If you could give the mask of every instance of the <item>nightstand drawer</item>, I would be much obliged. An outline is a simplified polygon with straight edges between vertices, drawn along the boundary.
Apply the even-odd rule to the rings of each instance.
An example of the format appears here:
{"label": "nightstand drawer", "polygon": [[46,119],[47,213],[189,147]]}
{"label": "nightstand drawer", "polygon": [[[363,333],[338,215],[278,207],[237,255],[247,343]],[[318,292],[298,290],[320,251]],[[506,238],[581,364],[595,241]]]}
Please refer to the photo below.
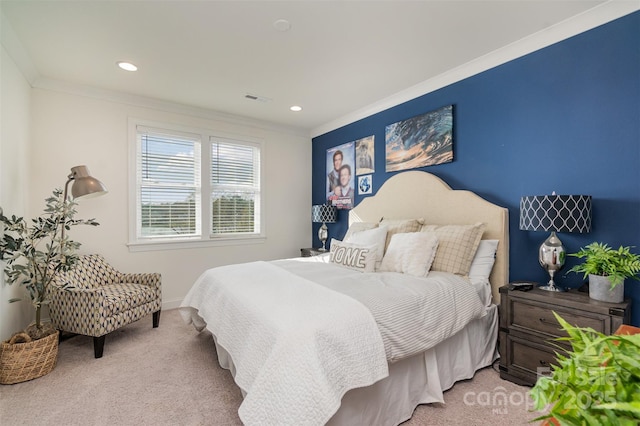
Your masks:
{"label": "nightstand drawer", "polygon": [[557,363],[554,352],[550,352],[548,347],[545,347],[546,350],[536,348],[523,342],[515,341],[511,343],[513,352],[512,365],[525,369],[533,373],[537,373],[537,369],[543,367],[550,367],[551,364]]}
{"label": "nightstand drawer", "polygon": [[[552,364],[557,364],[554,347],[552,348],[534,340],[532,341],[512,336],[506,335],[506,345],[508,348],[508,359],[503,359],[501,366],[501,376],[506,379],[515,378],[517,383],[526,385],[533,386],[537,380],[540,374],[548,374]],[[504,377],[506,375],[511,377]]]}
{"label": "nightstand drawer", "polygon": [[[517,301],[514,300],[512,307],[512,320],[510,326],[521,328],[527,331],[540,332],[557,337],[567,335],[562,330],[553,313],[549,306],[543,307]],[[605,332],[605,318],[590,317],[568,312],[561,309],[555,309],[558,314],[570,324],[581,327],[590,327],[599,332]]]}

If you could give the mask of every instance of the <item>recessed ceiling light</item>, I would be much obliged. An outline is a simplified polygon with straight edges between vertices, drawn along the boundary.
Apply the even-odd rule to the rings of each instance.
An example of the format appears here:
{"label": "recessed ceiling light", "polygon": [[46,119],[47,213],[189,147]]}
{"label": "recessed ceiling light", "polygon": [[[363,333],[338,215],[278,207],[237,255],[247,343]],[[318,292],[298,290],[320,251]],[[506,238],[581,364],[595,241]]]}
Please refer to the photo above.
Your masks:
{"label": "recessed ceiling light", "polygon": [[285,32],[291,29],[291,23],[288,21],[284,19],[278,19],[273,23],[273,27],[278,31],[283,32]]}
{"label": "recessed ceiling light", "polygon": [[134,72],[132,71],[137,71],[138,67],[137,66],[133,64],[128,62],[120,61],[121,62],[117,62],[118,67],[124,70]]}
{"label": "recessed ceiling light", "polygon": [[303,108],[300,106],[295,105],[290,107],[290,110],[296,112],[302,111]]}

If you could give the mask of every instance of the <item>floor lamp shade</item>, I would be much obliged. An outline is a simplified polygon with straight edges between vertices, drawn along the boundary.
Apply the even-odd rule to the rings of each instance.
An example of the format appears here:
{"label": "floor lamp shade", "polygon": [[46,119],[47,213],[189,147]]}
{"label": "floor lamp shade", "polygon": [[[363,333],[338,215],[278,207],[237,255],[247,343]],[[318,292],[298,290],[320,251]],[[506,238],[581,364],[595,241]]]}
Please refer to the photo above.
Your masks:
{"label": "floor lamp shade", "polygon": [[582,233],[587,233],[591,231],[592,212],[592,200],[590,195],[554,195],[530,196],[522,197],[520,203],[520,216],[519,226],[520,230],[533,231],[551,231],[551,235],[542,243],[539,249],[539,263],[550,274],[550,279],[547,285],[539,288],[551,291],[563,291],[554,285],[554,273],[563,268],[565,261],[566,251],[555,232]]}
{"label": "floor lamp shade", "polygon": [[[68,194],[69,184],[73,182],[71,189],[72,197],[75,199],[83,197],[88,198],[101,195],[108,192],[103,183],[97,179],[91,176],[87,166],[83,165],[71,167],[71,173],[67,176],[67,180],[64,187],[63,200],[65,212],[67,207],[68,199]],[[64,240],[66,227],[63,222],[61,225],[61,239]]]}
{"label": "floor lamp shade", "polygon": [[322,243],[322,251],[326,250],[326,241],[328,238],[328,229],[325,223],[335,223],[337,220],[337,208],[334,206],[326,204],[321,205],[312,205],[312,221],[315,223],[323,223],[318,232],[319,239]]}
{"label": "floor lamp shade", "polygon": [[73,198],[88,197],[98,196],[107,192],[107,190],[103,183],[97,179],[91,176],[87,167],[83,165],[81,166],[76,166],[71,168],[71,173],[68,179],[73,181],[71,192]]}

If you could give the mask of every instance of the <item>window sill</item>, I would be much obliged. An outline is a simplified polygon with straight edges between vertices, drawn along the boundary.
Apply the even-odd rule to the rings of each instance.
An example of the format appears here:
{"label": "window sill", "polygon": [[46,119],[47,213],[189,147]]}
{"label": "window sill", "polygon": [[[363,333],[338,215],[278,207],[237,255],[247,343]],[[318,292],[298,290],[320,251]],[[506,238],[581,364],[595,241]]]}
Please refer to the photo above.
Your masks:
{"label": "window sill", "polygon": [[200,239],[186,240],[159,240],[139,242],[132,242],[127,244],[130,252],[140,252],[164,250],[175,250],[199,248],[243,245],[262,244],[266,241],[266,237],[262,236],[252,236],[250,237],[216,238],[204,240]]}

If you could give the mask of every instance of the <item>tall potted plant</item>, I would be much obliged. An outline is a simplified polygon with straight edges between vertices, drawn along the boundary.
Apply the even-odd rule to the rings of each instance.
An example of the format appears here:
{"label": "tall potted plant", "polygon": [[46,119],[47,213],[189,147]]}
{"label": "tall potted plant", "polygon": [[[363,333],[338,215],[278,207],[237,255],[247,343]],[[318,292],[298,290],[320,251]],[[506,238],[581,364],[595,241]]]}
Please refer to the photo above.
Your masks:
{"label": "tall potted plant", "polygon": [[569,272],[583,273],[585,278],[589,276],[589,294],[592,299],[615,303],[621,303],[624,298],[624,282],[626,278],[638,279],[637,275],[640,271],[640,255],[631,253],[631,247],[625,247],[621,246],[616,250],[603,243],[594,242],[582,248],[576,253],[569,255],[586,260],[569,270]]}
{"label": "tall potted plant", "polygon": [[[48,289],[56,273],[69,270],[78,259],[74,253],[81,244],[63,236],[63,231],[82,224],[95,226],[99,224],[93,219],[86,220],[74,219],[76,213],[74,200],[66,200],[61,189],[55,189],[51,197],[47,198],[44,214],[30,221],[14,215],[7,218],[0,208],[0,221],[4,227],[0,247],[0,260],[7,262],[4,271],[8,284],[20,284],[25,287],[28,296],[35,309],[35,322],[28,326],[25,331],[14,334],[11,339],[0,344],[0,383],[6,384],[19,382],[39,377],[50,372],[55,365],[57,354],[58,333],[52,325],[42,321],[42,307],[48,303]],[[8,302],[14,302],[22,299],[12,299]],[[39,355],[41,359],[33,359]]]}

